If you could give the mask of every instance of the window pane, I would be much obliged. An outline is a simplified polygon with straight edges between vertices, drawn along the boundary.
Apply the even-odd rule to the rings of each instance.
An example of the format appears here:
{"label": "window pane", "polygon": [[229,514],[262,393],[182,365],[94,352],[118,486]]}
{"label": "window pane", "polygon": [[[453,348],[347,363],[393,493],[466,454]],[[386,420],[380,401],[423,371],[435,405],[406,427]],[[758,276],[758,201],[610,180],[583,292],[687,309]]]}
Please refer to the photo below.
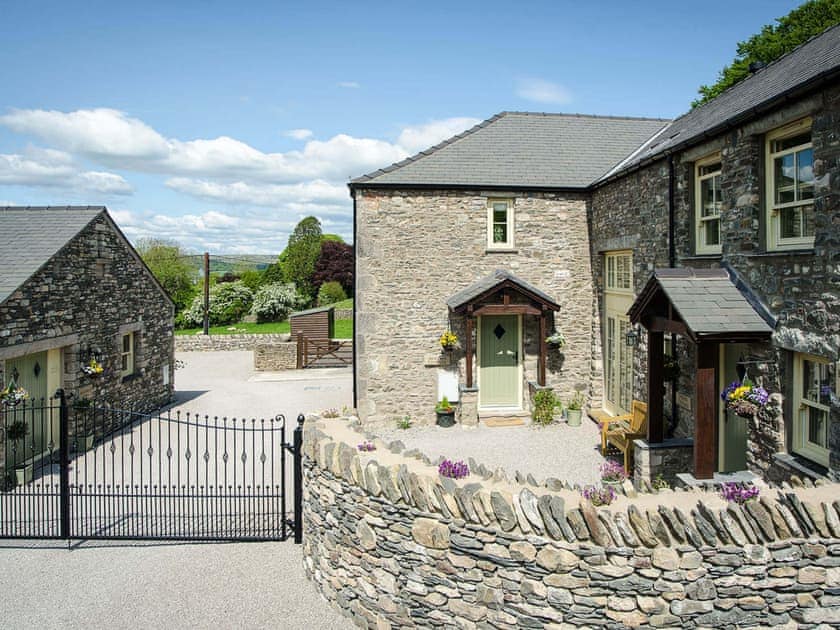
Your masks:
{"label": "window pane", "polygon": [[773,142],[772,151],[775,152],[781,151],[805,144],[811,142],[811,135],[810,131],[805,132],[805,133],[777,140]]}
{"label": "window pane", "polygon": [[507,226],[506,222],[501,224],[494,224],[493,229],[493,243],[507,243]]}
{"label": "window pane", "polygon": [[128,368],[128,355],[124,354],[121,357],[121,371],[125,372]]}
{"label": "window pane", "polygon": [[801,210],[803,222],[803,236],[812,237],[815,235],[814,222],[814,209],[812,205],[801,206]]}
{"label": "window pane", "polygon": [[794,207],[792,208],[785,208],[780,210],[780,234],[781,238],[795,238],[803,236],[802,231],[802,207]]}
{"label": "window pane", "polygon": [[493,219],[494,223],[507,223],[507,212],[506,207],[502,209],[494,209],[493,214]]}
{"label": "window pane", "polygon": [[808,415],[808,441],[821,447],[827,448],[828,444],[827,436],[828,416],[827,412],[813,407],[808,407],[807,411]]}
{"label": "window pane", "polygon": [[506,212],[508,208],[508,204],[505,202],[495,202],[493,205],[494,212]]}
{"label": "window pane", "polygon": [[813,151],[813,149],[809,148],[797,153],[797,163],[798,199],[812,199],[814,195]]}
{"label": "window pane", "polygon": [[717,219],[705,221],[703,224],[704,236],[704,243],[709,246],[714,245],[720,245],[720,231],[719,227],[720,223]]}
{"label": "window pane", "polygon": [[123,352],[130,352],[130,345],[131,339],[130,335],[124,335],[123,338]]}
{"label": "window pane", "polygon": [[702,200],[701,216],[715,216],[719,214],[719,208],[721,196],[719,188],[719,177],[716,176],[701,182],[701,202]]}
{"label": "window pane", "polygon": [[721,171],[721,162],[716,163],[702,166],[699,169],[699,173],[701,176],[706,175],[720,171]]}
{"label": "window pane", "polygon": [[820,364],[816,362],[804,359],[803,364],[802,387],[803,385],[802,397],[804,399],[816,402],[819,400],[820,380]]}
{"label": "window pane", "polygon": [[794,154],[789,154],[774,159],[774,176],[775,200],[778,204],[791,202],[795,201],[794,179],[795,174]]}

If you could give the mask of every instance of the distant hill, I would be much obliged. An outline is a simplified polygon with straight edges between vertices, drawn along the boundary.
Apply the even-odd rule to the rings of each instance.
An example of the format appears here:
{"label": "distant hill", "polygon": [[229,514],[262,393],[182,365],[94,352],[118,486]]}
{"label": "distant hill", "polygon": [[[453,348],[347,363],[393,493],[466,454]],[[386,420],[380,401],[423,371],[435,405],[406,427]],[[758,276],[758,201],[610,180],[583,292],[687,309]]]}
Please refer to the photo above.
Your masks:
{"label": "distant hill", "polygon": [[[216,255],[210,254],[210,274],[242,271],[250,269],[259,270],[263,270],[273,263],[277,262],[277,255],[261,255],[257,254],[253,255],[242,254],[238,255]],[[186,260],[190,265],[195,267],[200,276],[203,272],[203,254],[187,255]]]}

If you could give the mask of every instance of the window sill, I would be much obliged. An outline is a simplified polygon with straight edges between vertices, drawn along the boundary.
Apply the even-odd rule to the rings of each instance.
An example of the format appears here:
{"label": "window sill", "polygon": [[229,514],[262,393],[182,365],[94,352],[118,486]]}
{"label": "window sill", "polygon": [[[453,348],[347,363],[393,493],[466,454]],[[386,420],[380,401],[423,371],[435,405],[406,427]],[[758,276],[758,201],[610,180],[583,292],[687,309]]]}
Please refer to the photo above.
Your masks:
{"label": "window sill", "polygon": [[817,463],[797,454],[782,452],[778,452],[772,455],[773,459],[785,468],[791,469],[813,480],[823,478],[828,474],[828,469]]}
{"label": "window sill", "polygon": [[722,257],[722,253],[705,253],[703,254],[697,254],[686,256],[680,258],[681,261],[707,261],[720,260]]}
{"label": "window sill", "polygon": [[121,382],[124,382],[122,383],[128,382],[133,380],[139,376],[139,374],[135,372],[121,377]]}
{"label": "window sill", "polygon": [[515,248],[486,248],[485,253],[491,254],[495,254],[499,253],[504,254],[516,254],[519,250]]}
{"label": "window sill", "polygon": [[769,257],[792,256],[814,256],[816,251],[812,248],[806,249],[798,249],[774,250],[763,252],[747,254],[743,254],[748,258],[764,258]]}

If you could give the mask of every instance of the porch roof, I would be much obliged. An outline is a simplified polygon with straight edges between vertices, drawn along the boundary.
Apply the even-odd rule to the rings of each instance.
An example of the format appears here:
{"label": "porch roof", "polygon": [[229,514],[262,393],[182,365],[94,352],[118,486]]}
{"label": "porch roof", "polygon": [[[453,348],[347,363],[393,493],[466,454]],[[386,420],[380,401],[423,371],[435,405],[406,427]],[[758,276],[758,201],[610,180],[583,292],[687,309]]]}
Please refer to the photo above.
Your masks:
{"label": "porch roof", "polygon": [[560,311],[560,306],[546,294],[527,282],[504,269],[498,269],[491,274],[482,278],[451,296],[446,302],[451,311],[455,311],[474,303],[506,287],[510,287],[549,310]]}
{"label": "porch roof", "polygon": [[649,330],[668,331],[686,335],[694,341],[732,341],[770,338],[773,328],[745,294],[741,292],[725,269],[666,269],[656,270],[628,312],[631,322],[641,323]]}

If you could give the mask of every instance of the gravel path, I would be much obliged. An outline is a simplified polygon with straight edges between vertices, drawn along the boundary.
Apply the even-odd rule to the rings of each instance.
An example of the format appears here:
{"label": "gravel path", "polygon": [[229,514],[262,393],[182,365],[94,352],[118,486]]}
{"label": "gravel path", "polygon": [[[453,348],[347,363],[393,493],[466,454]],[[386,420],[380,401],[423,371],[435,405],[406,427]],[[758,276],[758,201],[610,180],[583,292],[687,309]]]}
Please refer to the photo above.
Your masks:
{"label": "gravel path", "polygon": [[470,457],[491,469],[502,467],[511,477],[517,469],[525,475],[530,473],[540,481],[548,477],[554,477],[572,484],[594,484],[600,481],[598,468],[604,460],[599,451],[600,445],[599,427],[585,417],[579,427],[571,427],[563,423],[542,427],[530,425],[511,427],[492,427],[462,428],[458,425],[448,428],[433,426],[414,427],[404,430],[396,428],[380,430],[376,433],[386,441],[401,440],[408,449],[416,448],[434,460],[441,455],[453,459],[466,461]]}
{"label": "gravel path", "polygon": [[304,574],[301,548],[290,543],[166,544],[111,545],[106,542],[87,542],[68,552],[66,544],[30,545],[24,541],[3,541],[0,550],[3,569],[0,573],[0,625],[5,628],[26,629],[60,628],[65,629],[106,627],[110,629],[207,628],[350,629],[352,624],[331,608]]}

